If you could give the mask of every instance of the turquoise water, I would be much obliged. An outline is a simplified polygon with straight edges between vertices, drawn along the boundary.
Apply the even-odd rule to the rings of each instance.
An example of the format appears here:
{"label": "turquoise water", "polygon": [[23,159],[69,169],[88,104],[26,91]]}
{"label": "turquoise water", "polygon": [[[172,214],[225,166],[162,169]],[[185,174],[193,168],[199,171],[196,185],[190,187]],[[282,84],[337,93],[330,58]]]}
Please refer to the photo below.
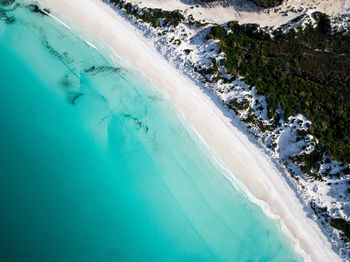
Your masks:
{"label": "turquoise water", "polygon": [[249,201],[241,191],[233,187],[223,176],[223,171],[216,163],[192,131],[187,128],[169,101],[156,91],[148,81],[135,71],[120,64],[115,66],[104,56],[51,18],[34,12],[24,4],[18,5],[13,4],[0,9],[0,91],[0,261],[300,261],[301,257],[295,253],[291,241],[282,233],[278,222],[267,217],[257,205]]}

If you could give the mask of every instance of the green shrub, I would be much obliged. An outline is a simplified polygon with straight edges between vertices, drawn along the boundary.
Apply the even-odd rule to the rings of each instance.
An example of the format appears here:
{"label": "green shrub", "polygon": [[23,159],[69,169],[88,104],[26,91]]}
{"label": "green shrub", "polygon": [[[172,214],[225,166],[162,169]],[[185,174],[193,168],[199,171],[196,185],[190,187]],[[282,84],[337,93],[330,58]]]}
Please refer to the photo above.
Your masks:
{"label": "green shrub", "polygon": [[181,22],[184,20],[184,16],[177,10],[173,11],[165,11],[161,9],[156,9],[148,8],[143,10],[143,14],[139,16],[138,17],[145,22],[149,22],[155,27],[159,27],[160,25],[159,19],[163,19],[165,25],[171,25],[176,26]]}
{"label": "green shrub", "polygon": [[337,219],[333,219],[330,221],[330,225],[335,228],[341,231],[344,235],[345,236],[349,239],[350,239],[350,222],[347,221],[341,218],[335,218]]}
{"label": "green shrub", "polygon": [[[247,0],[254,3],[258,6],[266,8],[270,7],[274,7],[282,4],[283,2],[283,0]],[[220,0],[201,0],[201,2],[207,3],[214,2],[220,2]]]}
{"label": "green shrub", "polygon": [[142,12],[140,15],[138,12],[138,7],[133,5],[129,2],[126,2],[122,0],[106,0],[108,1],[116,6],[120,8],[124,7],[124,8],[128,14],[132,15],[141,20],[148,23],[151,23],[153,27],[160,27],[160,19],[162,19],[163,20],[165,25],[169,26],[170,25],[176,26],[181,22],[184,20],[184,16],[181,14],[179,10],[171,11],[166,11],[161,9],[155,8],[156,9],[150,8],[143,8]]}
{"label": "green shrub", "polygon": [[257,6],[266,8],[275,7],[281,5],[283,2],[283,0],[248,0],[250,1],[257,5]]}
{"label": "green shrub", "polygon": [[[212,26],[207,36],[208,39],[219,39],[219,51],[225,53],[225,59],[221,62],[231,74],[243,76],[248,84],[257,88],[258,93],[266,97],[269,117],[275,119],[276,124],[279,120],[278,109],[281,105],[287,119],[289,115],[302,114],[311,120],[310,133],[320,141],[317,147],[319,153],[327,152],[332,158],[343,162],[350,163],[350,42],[350,36],[342,34],[330,34],[329,17],[320,13],[315,13],[315,18],[317,22],[316,28],[309,26],[297,32],[293,30],[286,34],[275,30],[273,38],[259,30],[259,26],[254,24],[240,25],[234,21],[227,24],[231,32],[227,33],[226,28],[219,26]],[[313,158],[309,161],[318,161]]]}

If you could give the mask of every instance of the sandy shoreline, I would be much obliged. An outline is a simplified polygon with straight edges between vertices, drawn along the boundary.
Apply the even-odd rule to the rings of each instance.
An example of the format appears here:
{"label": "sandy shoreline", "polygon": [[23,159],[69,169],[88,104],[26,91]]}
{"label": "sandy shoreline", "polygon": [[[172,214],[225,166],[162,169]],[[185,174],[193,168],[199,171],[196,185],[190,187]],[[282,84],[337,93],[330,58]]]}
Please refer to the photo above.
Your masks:
{"label": "sandy shoreline", "polygon": [[140,71],[147,77],[166,95],[171,99],[187,121],[197,132],[210,148],[214,150],[219,158],[235,177],[239,179],[254,197],[267,203],[272,214],[278,215],[291,233],[299,242],[300,246],[310,257],[312,261],[340,261],[340,257],[332,251],[331,246],[315,222],[307,217],[302,205],[282,176],[274,167],[269,158],[255,144],[251,143],[247,137],[231,124],[232,119],[226,117],[223,111],[198,87],[188,80],[173,68],[169,64],[153,47],[151,43],[143,39],[138,31],[110,8],[98,0],[77,0],[73,1],[67,0],[40,0],[44,7],[49,7],[54,14],[87,33],[87,40],[93,41],[94,37],[107,44],[132,67]]}

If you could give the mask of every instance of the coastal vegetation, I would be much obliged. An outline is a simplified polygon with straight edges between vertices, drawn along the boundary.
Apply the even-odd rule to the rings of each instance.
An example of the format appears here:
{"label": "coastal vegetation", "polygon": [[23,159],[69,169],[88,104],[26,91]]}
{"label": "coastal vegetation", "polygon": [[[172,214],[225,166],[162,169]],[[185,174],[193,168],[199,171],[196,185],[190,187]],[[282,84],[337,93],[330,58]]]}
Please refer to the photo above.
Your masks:
{"label": "coastal vegetation", "polygon": [[[282,4],[284,0],[247,0],[251,2],[252,2],[258,6],[260,7],[267,8],[274,7],[278,6]],[[201,0],[201,1],[206,3],[218,1],[219,0]]]}
{"label": "coastal vegetation", "polygon": [[335,218],[337,219],[332,219],[330,222],[331,226],[341,231],[342,231],[343,236],[347,238],[347,239],[344,238],[345,241],[350,241],[350,222],[347,221],[341,218]]}
{"label": "coastal vegetation", "polygon": [[275,119],[275,126],[282,116],[279,108],[283,108],[285,120],[291,115],[302,114],[312,121],[310,132],[318,141],[315,152],[311,155],[306,155],[301,158],[305,163],[305,172],[311,174],[312,169],[319,166],[323,153],[328,153],[332,158],[345,163],[350,163],[350,58],[350,35],[340,32],[335,34],[331,33],[330,21],[327,15],[315,12],[314,17],[317,22],[316,28],[309,24],[303,29],[296,31],[292,29],[288,33],[284,33],[280,30],[275,31],[272,36],[260,30],[258,25],[254,24],[240,25],[236,22],[228,22],[229,33],[223,26],[216,25],[211,28],[207,38],[219,40],[219,50],[225,54],[225,58],[221,62],[230,74],[243,76],[248,84],[256,87],[259,94],[266,96],[269,117]]}
{"label": "coastal vegetation", "polygon": [[183,15],[177,10],[173,11],[166,11],[161,9],[155,8],[144,8],[140,13],[138,8],[130,3],[131,2],[126,2],[122,0],[108,0],[108,2],[116,6],[124,8],[128,14],[131,14],[137,18],[142,20],[144,22],[151,23],[153,27],[160,27],[163,25],[167,25],[167,26],[171,25],[176,26],[185,19]]}
{"label": "coastal vegetation", "polygon": [[282,4],[284,0],[248,0],[254,3],[255,4],[260,7],[269,8],[278,6]]}

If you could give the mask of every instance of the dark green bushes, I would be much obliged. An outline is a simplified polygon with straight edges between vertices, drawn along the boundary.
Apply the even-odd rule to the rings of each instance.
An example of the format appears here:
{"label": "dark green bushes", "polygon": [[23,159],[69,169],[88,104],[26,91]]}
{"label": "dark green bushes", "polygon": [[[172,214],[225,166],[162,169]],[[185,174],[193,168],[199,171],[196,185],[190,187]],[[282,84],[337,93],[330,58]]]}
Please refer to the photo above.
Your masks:
{"label": "dark green bushes", "polygon": [[341,231],[344,235],[345,236],[349,239],[350,239],[350,222],[347,221],[341,218],[335,218],[337,219],[333,219],[330,221],[330,225],[335,228]]}
{"label": "dark green bushes", "polygon": [[313,13],[314,20],[315,18],[318,24],[317,29],[320,33],[324,34],[328,34],[331,33],[331,26],[329,16],[325,14],[320,12]]}
{"label": "dark green bushes", "polygon": [[[254,3],[258,6],[266,8],[273,7],[280,5],[283,3],[283,0],[247,0]],[[201,0],[201,2],[208,3],[217,1],[220,2],[217,0]]]}
{"label": "dark green bushes", "polygon": [[303,172],[316,180],[323,181],[322,177],[312,172],[312,170],[316,170],[318,171],[320,167],[320,160],[322,159],[322,155],[320,151],[319,150],[315,150],[308,154],[304,154],[291,157],[291,161],[292,160],[299,163],[305,163],[300,167]]}
{"label": "dark green bushes", "polygon": [[281,5],[283,2],[283,0],[248,0],[254,3],[258,6],[266,8],[275,7]]}
{"label": "dark green bushes", "polygon": [[151,23],[153,27],[159,27],[161,26],[160,21],[160,19],[162,19],[165,25],[171,25],[176,26],[181,22],[184,20],[184,16],[177,10],[173,11],[165,11],[161,9],[144,8],[143,7],[142,12],[138,12],[139,8],[138,7],[133,5],[129,2],[126,2],[122,0],[104,0],[120,8],[124,8],[128,14],[130,14],[140,19],[145,22],[150,23]]}
{"label": "dark green bushes", "polygon": [[191,53],[193,51],[190,49],[184,49],[184,51],[187,55]]}
{"label": "dark green bushes", "polygon": [[160,9],[149,9],[145,11],[138,17],[143,20],[145,22],[149,22],[155,27],[160,27],[160,24],[159,19],[163,19],[164,23],[167,25],[171,25],[176,26],[185,19],[184,18],[184,17],[178,10],[174,11],[164,11]]}
{"label": "dark green bushes", "polygon": [[308,26],[304,29],[297,32],[293,30],[286,34],[279,31],[274,31],[274,37],[259,31],[259,26],[252,24],[240,25],[236,22],[227,23],[232,32],[228,34],[223,27],[217,26],[212,27],[208,35],[208,39],[219,39],[219,50],[225,53],[225,60],[221,62],[231,74],[244,76],[247,83],[257,87],[258,93],[266,96],[269,117],[279,120],[278,109],[280,104],[285,112],[285,118],[300,113],[312,121],[311,132],[319,141],[316,150],[321,153],[326,152],[335,159],[350,164],[350,36],[339,33],[331,35],[329,19],[326,15],[319,13],[314,14],[317,21],[317,27]]}

